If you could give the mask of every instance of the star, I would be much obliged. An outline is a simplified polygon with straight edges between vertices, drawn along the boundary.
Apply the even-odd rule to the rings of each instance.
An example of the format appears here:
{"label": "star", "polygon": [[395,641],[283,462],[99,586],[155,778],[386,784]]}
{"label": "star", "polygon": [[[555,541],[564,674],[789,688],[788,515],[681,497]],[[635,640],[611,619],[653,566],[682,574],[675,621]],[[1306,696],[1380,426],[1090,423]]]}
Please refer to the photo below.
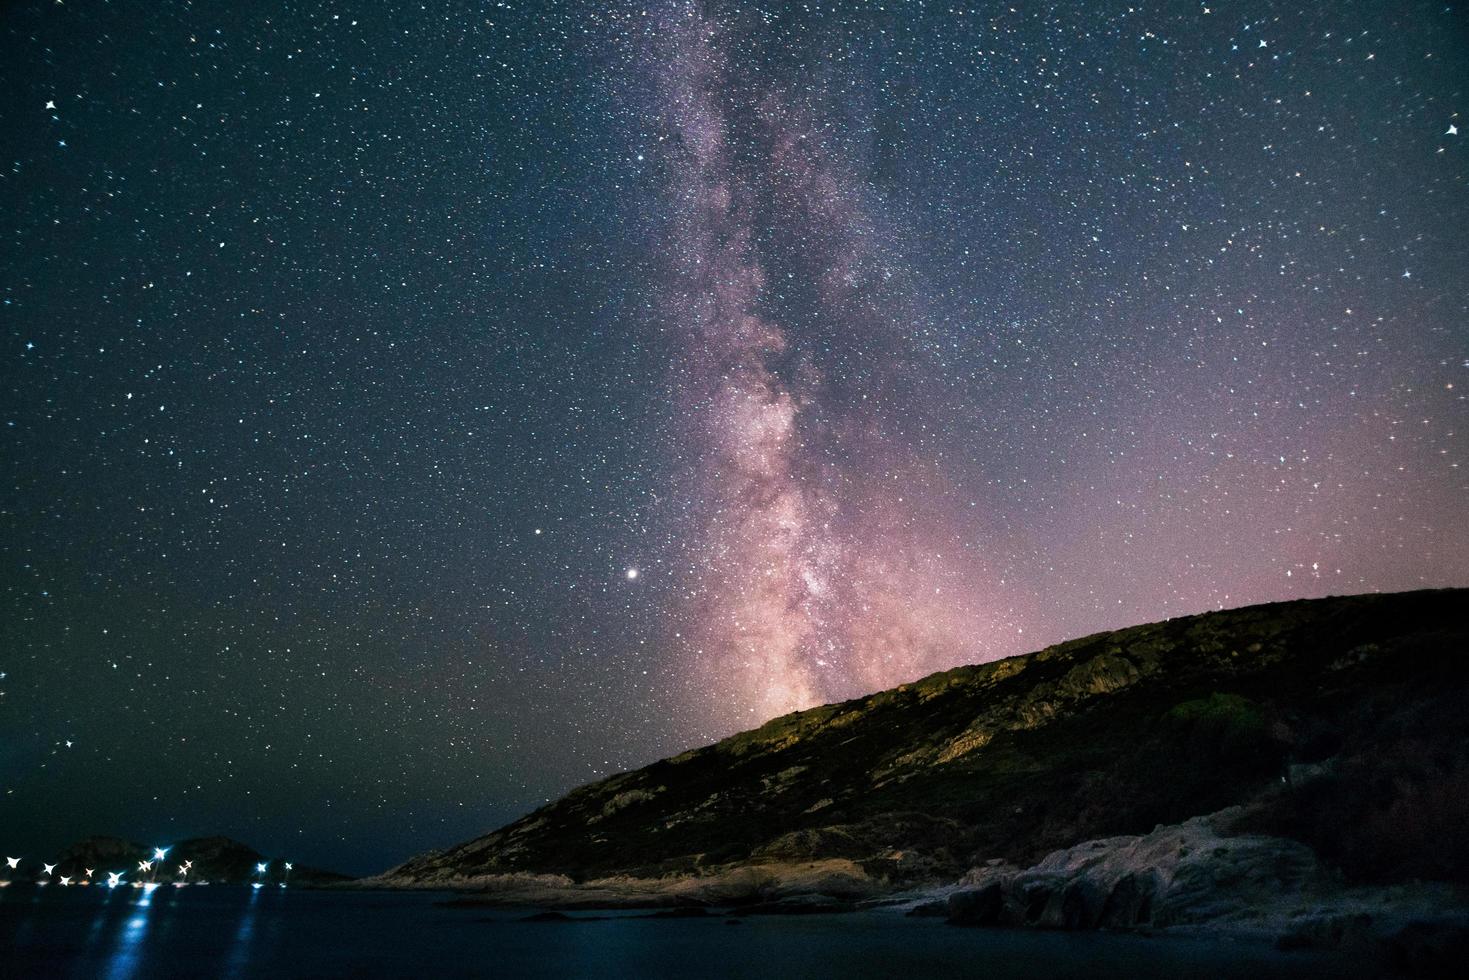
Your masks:
{"label": "star", "polygon": [[94,869],[90,868],[85,868],[85,874],[88,879],[94,876]]}
{"label": "star", "polygon": [[14,857],[6,857],[6,863],[10,869],[16,869],[21,859]]}
{"label": "star", "polygon": [[52,110],[56,109],[56,103],[52,100],[48,100],[45,104],[44,108],[47,110]]}
{"label": "star", "polygon": [[63,886],[69,886],[73,879],[69,876],[62,876],[60,879],[60,884]]}
{"label": "star", "polygon": [[53,874],[56,866],[55,864],[47,864],[43,863],[43,873],[49,875]]}
{"label": "star", "polygon": [[138,861],[138,869],[141,871],[149,871],[152,867],[152,861]]}
{"label": "star", "polygon": [[155,847],[153,851],[154,859],[160,861],[165,859],[168,849],[169,848],[161,848]]}
{"label": "star", "polygon": [[66,740],[63,745],[69,750],[74,744],[72,740]]}
{"label": "star", "polygon": [[629,567],[626,571],[625,575],[628,580],[636,580],[639,576],[639,570],[635,567]]}
{"label": "star", "polygon": [[1458,129],[1456,125],[1451,123],[1448,128],[1444,135],[1458,135],[1459,133]]}
{"label": "star", "polygon": [[1402,274],[1401,278],[1405,278],[1406,279],[1411,278],[1411,270],[1405,270]]}

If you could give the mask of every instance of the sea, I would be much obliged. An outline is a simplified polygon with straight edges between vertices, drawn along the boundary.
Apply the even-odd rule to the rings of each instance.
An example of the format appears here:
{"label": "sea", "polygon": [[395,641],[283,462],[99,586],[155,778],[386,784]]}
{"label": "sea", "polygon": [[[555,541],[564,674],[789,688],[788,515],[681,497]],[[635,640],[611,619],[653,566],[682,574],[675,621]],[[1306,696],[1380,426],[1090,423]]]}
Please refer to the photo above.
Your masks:
{"label": "sea", "polygon": [[452,906],[444,894],[419,892],[325,891],[218,885],[155,889],[18,885],[0,889],[0,976],[123,980],[182,977],[277,978],[397,977],[588,978],[862,978],[866,977],[1105,978],[1176,977],[1200,978],[1345,977],[1374,975],[1374,965],[1336,954],[1277,950],[1265,943],[1121,934],[959,928],[886,910],[792,916],[654,918],[645,913],[577,913],[548,921],[529,910]]}

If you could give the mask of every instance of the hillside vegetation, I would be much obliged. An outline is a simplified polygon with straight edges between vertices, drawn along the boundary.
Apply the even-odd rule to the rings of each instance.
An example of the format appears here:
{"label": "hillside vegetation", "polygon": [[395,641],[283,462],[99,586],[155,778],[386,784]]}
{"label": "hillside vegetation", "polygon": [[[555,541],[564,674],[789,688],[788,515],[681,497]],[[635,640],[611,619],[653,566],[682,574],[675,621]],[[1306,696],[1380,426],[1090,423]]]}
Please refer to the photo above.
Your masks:
{"label": "hillside vegetation", "polygon": [[869,696],[788,715],[711,745],[585,786],[507,826],[448,850],[415,857],[376,880],[383,884],[473,885],[495,876],[541,874],[571,879],[704,877],[805,862],[836,862],[892,889],[953,879],[996,858],[1020,867],[1085,839],[1140,833],[1236,805],[1244,806],[1232,832],[1276,835],[1305,842],[1352,882],[1377,883],[1416,878],[1463,882],[1469,874],[1469,660],[1469,589],[1296,601],[1211,613],[1089,636],[1011,659],[948,671]]}

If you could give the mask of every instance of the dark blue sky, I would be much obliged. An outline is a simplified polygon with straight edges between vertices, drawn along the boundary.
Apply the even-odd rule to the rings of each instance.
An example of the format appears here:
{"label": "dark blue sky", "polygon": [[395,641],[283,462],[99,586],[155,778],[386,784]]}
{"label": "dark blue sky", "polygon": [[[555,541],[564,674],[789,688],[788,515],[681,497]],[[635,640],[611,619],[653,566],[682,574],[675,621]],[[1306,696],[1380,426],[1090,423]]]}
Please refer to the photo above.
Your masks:
{"label": "dark blue sky", "polygon": [[1465,12],[1437,4],[854,5],[97,3],[12,4],[0,25],[0,302],[0,823],[6,848],[53,849],[92,831],[165,839],[223,831],[269,852],[360,871],[483,831],[579,784],[807,705],[1094,631],[1193,611],[1296,596],[1469,583],[1464,435],[1469,362]]}

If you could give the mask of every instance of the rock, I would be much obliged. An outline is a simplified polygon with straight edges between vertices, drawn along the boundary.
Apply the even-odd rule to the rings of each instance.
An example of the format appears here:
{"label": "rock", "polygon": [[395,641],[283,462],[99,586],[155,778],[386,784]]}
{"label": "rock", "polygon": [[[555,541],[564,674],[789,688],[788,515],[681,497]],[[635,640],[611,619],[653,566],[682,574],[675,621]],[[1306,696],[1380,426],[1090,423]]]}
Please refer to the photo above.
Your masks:
{"label": "rock", "polygon": [[1106,928],[1129,928],[1150,924],[1152,917],[1152,903],[1156,885],[1152,872],[1128,872],[1117,879],[1104,905],[1097,925]]}
{"label": "rock", "polygon": [[1127,928],[1212,922],[1250,915],[1252,911],[1337,886],[1311,850],[1298,842],[1263,836],[1223,837],[1219,828],[1232,825],[1238,812],[1232,809],[1175,825],[1161,825],[1147,835],[1098,839],[1053,852],[1028,870],[1006,865],[989,865],[971,870],[948,900],[950,920],[962,924],[998,923],[1060,929]]}
{"label": "rock", "polygon": [[1041,925],[1046,909],[1055,893],[1055,875],[1023,880],[1013,890],[1014,902],[1006,902],[1006,921],[1029,925]]}
{"label": "rock", "polygon": [[971,926],[997,924],[1004,901],[1003,888],[999,882],[992,882],[979,889],[955,892],[949,896],[946,905],[949,924]]}
{"label": "rock", "polygon": [[1095,880],[1085,876],[1068,882],[1052,899],[1042,917],[1041,925],[1071,930],[1095,928],[1099,923],[1108,892]]}
{"label": "rock", "polygon": [[1384,945],[1392,966],[1403,975],[1423,977],[1459,977],[1463,975],[1464,965],[1469,962],[1469,922],[1462,918],[1451,920],[1410,922],[1386,938]]}
{"label": "rock", "polygon": [[1373,920],[1370,914],[1359,912],[1344,914],[1330,914],[1304,917],[1295,921],[1288,931],[1277,937],[1275,945],[1281,950],[1304,949],[1335,949],[1350,945],[1366,945],[1370,940],[1370,932]]}

